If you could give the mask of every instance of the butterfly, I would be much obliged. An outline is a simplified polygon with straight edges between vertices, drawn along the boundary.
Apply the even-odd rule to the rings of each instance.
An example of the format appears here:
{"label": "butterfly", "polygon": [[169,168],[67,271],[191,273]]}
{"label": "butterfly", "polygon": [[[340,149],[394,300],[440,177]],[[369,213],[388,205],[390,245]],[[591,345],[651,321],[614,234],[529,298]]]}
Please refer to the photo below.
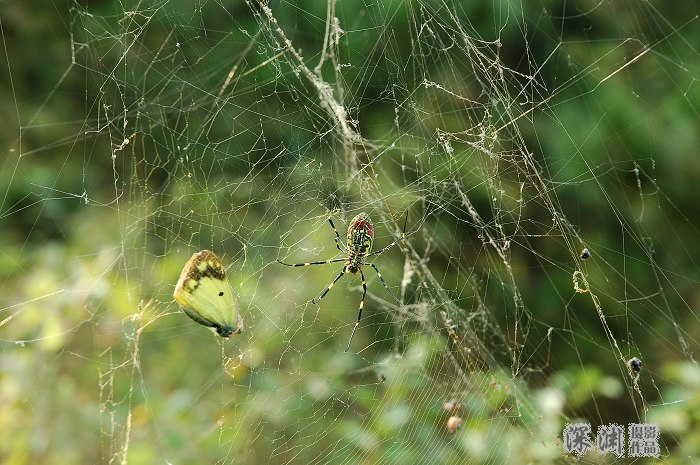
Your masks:
{"label": "butterfly", "polygon": [[185,265],[178,281],[173,295],[175,299],[181,306],[186,315],[199,324],[212,328],[222,337],[227,338],[232,335],[240,334],[243,330],[243,323],[232,287],[227,278],[222,263],[213,251],[203,250],[194,254]]}

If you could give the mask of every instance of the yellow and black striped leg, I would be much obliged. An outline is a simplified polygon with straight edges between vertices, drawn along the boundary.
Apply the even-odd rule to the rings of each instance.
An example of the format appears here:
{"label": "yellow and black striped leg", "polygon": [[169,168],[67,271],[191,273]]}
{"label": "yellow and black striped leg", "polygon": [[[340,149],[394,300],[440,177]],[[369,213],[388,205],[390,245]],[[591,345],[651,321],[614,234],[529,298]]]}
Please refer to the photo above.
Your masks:
{"label": "yellow and black striped leg", "polygon": [[336,237],[335,238],[336,248],[337,246],[338,250],[344,253],[349,253],[341,239],[339,234],[331,219],[329,218],[328,220],[331,226],[332,227]]}
{"label": "yellow and black striped leg", "polygon": [[378,268],[377,267],[374,263],[370,263],[370,267],[371,265],[377,273],[379,277],[382,284],[385,288],[387,290],[400,306],[402,305],[400,301],[387,285]]}
{"label": "yellow and black striped leg", "polygon": [[286,266],[295,267],[301,267],[305,266],[325,264],[346,261],[346,259],[344,258],[339,258],[335,259],[331,259],[323,261],[308,262],[291,264],[283,262],[278,259],[276,260],[281,264],[282,264]]}
{"label": "yellow and black striped leg", "polygon": [[401,238],[391,243],[385,247],[377,251],[370,253],[364,257],[368,257],[377,255],[381,254],[386,251],[393,247],[393,246],[397,244],[405,239],[405,234],[402,234]]}
{"label": "yellow and black striped leg", "polygon": [[363,309],[365,300],[366,291],[367,291],[365,278],[361,268],[358,267],[361,277],[363,289],[363,292],[358,312],[357,319],[352,331],[350,338],[346,347],[345,352],[349,350],[351,343],[357,328],[361,319]]}
{"label": "yellow and black striped leg", "polygon": [[345,267],[344,266],[340,273],[326,289],[317,297],[312,300],[312,303],[316,304],[319,303],[322,298],[327,294],[340,278],[342,278],[346,271]]}

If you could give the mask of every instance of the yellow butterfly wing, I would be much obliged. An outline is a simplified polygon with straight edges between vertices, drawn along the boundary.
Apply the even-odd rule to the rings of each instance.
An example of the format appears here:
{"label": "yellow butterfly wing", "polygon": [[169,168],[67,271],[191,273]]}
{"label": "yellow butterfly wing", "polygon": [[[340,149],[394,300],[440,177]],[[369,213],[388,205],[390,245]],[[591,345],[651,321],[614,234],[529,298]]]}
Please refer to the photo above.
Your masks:
{"label": "yellow butterfly wing", "polygon": [[192,319],[198,323],[215,329],[220,336],[228,337],[232,334],[240,334],[243,329],[243,323],[232,287],[227,279],[224,268],[217,256],[209,250],[204,250],[193,255],[183,269],[173,295],[175,299],[182,307],[184,312]]}

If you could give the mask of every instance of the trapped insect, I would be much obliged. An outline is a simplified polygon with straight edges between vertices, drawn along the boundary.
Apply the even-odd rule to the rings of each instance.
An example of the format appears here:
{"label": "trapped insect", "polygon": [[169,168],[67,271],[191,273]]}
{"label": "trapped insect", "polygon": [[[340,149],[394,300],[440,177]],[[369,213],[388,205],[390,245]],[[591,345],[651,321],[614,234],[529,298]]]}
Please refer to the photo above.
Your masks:
{"label": "trapped insect", "polygon": [[461,407],[461,405],[457,400],[453,399],[443,404],[443,409],[451,414],[455,414]]}
{"label": "trapped insect", "polygon": [[447,423],[447,427],[448,433],[452,434],[456,432],[457,430],[461,428],[461,425],[462,421],[460,417],[455,415],[453,415],[448,419]]}
{"label": "trapped insect", "polygon": [[369,216],[365,213],[359,213],[350,222],[346,234],[347,246],[342,240],[331,219],[328,220],[335,234],[335,241],[337,249],[348,256],[344,258],[338,258],[320,261],[290,264],[277,260],[281,264],[294,267],[299,267],[340,262],[345,262],[339,274],[320,295],[312,300],[314,304],[318,303],[346,273],[360,273],[363,290],[356,322],[345,350],[348,351],[356,330],[361,319],[367,289],[365,278],[361,266],[366,265],[371,266],[377,273],[381,283],[398,304],[402,305],[400,301],[387,285],[375,263],[366,263],[363,259],[383,253],[398,243],[405,239],[406,222],[408,217],[407,213],[401,238],[394,241],[382,249],[375,252],[371,252],[374,239],[374,227]]}
{"label": "trapped insect", "polygon": [[199,324],[212,328],[222,337],[227,338],[232,335],[239,335],[243,330],[243,323],[232,287],[228,280],[223,266],[217,255],[207,249],[200,252],[193,254],[183,268],[173,295],[175,299],[181,306],[186,315]]}

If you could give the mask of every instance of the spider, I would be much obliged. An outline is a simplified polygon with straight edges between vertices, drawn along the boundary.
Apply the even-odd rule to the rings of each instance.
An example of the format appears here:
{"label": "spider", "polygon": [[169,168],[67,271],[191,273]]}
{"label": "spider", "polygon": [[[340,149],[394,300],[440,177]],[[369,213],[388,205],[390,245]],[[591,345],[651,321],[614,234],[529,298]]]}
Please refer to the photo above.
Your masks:
{"label": "spider", "polygon": [[344,261],[345,263],[339,274],[320,295],[312,300],[314,304],[318,303],[346,273],[360,273],[363,291],[356,322],[345,350],[348,351],[357,328],[361,319],[367,288],[361,265],[369,265],[376,271],[382,284],[399,305],[402,305],[400,301],[387,285],[375,263],[366,263],[364,259],[371,256],[379,255],[405,239],[406,220],[408,216],[407,212],[401,237],[380,250],[371,253],[374,237],[374,227],[369,216],[365,213],[360,213],[351,220],[347,230],[347,247],[343,242],[331,219],[328,220],[335,234],[335,241],[337,249],[346,254],[347,258],[338,258],[320,261],[291,264],[276,260],[285,266],[298,267],[334,263]]}

